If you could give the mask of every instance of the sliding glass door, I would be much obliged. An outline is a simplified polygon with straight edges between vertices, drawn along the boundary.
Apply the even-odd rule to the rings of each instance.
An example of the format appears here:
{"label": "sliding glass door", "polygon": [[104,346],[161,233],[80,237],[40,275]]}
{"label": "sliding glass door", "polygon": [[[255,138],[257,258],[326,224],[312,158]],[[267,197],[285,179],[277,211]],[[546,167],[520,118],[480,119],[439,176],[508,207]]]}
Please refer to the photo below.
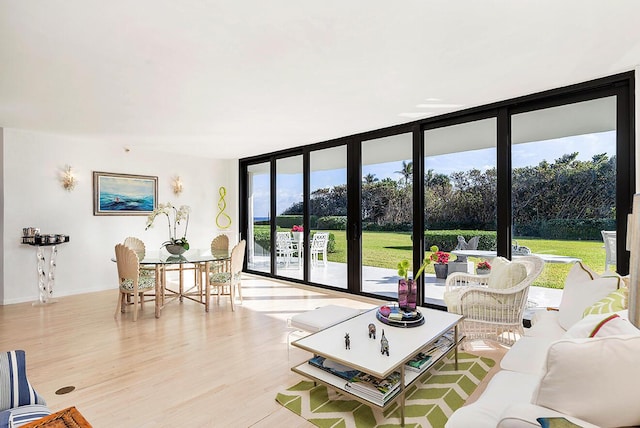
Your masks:
{"label": "sliding glass door", "polygon": [[[512,254],[532,252],[546,256],[560,255],[579,259],[598,272],[604,272],[606,255],[601,230],[616,232],[616,189],[617,163],[616,96],[611,96],[532,111],[513,115],[511,124],[512,134]],[[551,287],[561,287],[570,267],[567,263],[548,263],[536,284]],[[609,270],[615,270],[615,266],[609,266]]]}
{"label": "sliding glass door", "polygon": [[311,282],[342,289],[347,289],[347,246],[346,231],[348,202],[347,197],[347,147],[345,145],[325,149],[310,151],[310,190],[309,205],[310,243],[307,247],[310,259],[310,273],[309,277]]}
{"label": "sliding glass door", "polygon": [[270,273],[271,269],[271,220],[270,207],[271,201],[270,182],[270,162],[265,162],[247,166],[247,177],[246,181],[247,185],[247,198],[245,204],[248,218],[247,243],[247,268],[254,271]]}
{"label": "sliding glass door", "polygon": [[404,259],[412,262],[413,252],[412,232],[413,226],[413,192],[414,180],[412,154],[412,132],[365,141],[361,143],[362,162],[361,205],[362,217],[362,291],[380,296],[396,298],[397,294],[397,263]]}

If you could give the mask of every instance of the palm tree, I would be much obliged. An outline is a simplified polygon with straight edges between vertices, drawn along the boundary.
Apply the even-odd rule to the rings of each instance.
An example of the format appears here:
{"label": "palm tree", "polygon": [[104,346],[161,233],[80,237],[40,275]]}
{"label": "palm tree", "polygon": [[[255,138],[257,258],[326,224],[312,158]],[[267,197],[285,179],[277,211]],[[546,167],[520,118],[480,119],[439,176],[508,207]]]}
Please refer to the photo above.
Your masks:
{"label": "palm tree", "polygon": [[363,178],[363,183],[366,184],[371,184],[375,182],[378,182],[379,180],[376,176],[375,178],[375,174],[367,173]]}
{"label": "palm tree", "polygon": [[413,173],[413,165],[412,161],[408,161],[408,162],[403,160],[402,162],[402,166],[401,170],[397,171],[394,171],[394,173],[402,174],[403,178],[400,181],[404,183],[405,187],[409,185],[412,181]]}

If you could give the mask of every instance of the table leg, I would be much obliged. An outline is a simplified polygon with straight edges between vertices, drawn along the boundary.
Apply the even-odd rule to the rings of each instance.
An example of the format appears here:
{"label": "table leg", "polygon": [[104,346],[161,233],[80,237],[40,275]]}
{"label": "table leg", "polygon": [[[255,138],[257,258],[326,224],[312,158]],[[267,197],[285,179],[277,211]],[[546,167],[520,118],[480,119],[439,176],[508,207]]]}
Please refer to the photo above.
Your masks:
{"label": "table leg", "polygon": [[158,318],[160,317],[160,313],[164,302],[164,285],[163,276],[161,270],[160,265],[156,264],[155,269],[155,317]]}
{"label": "table leg", "polygon": [[454,351],[455,369],[457,372],[458,368],[458,326],[457,324],[454,328]]}
{"label": "table leg", "polygon": [[182,304],[183,300],[183,292],[184,294],[183,285],[183,265],[182,262],[179,266],[179,300]]}
{"label": "table leg", "polygon": [[52,298],[54,285],[55,283],[55,273],[57,250],[56,245],[52,245],[50,252],[48,273],[45,273],[45,258],[42,246],[37,246],[36,254],[37,260],[38,284],[39,294],[39,298],[38,302],[34,302],[33,305],[44,305],[58,302]]}
{"label": "table leg", "polygon": [[403,428],[405,425],[405,402],[406,398],[405,381],[405,370],[404,365],[403,363],[400,370],[401,372],[401,392],[402,396],[400,402],[401,425]]}

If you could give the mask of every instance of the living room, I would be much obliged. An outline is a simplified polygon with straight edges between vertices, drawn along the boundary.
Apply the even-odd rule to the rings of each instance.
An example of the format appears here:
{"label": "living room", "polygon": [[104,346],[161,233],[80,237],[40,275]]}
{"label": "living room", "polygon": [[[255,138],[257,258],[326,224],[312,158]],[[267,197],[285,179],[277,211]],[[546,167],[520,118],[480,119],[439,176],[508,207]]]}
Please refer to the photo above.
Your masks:
{"label": "living room", "polygon": [[[93,172],[100,171],[158,177],[158,202],[191,206],[189,241],[194,248],[206,248],[215,234],[226,233],[235,243],[240,235],[238,159],[332,139],[414,120],[401,112],[413,112],[426,97],[439,97],[452,106],[430,113],[440,114],[626,72],[637,73],[640,55],[633,18],[640,11],[634,2],[620,2],[615,19],[605,2],[580,2],[510,5],[507,1],[486,5],[413,4],[402,10],[385,4],[332,5],[337,9],[282,5],[227,5],[213,11],[197,1],[182,8],[140,2],[130,10],[127,5],[113,5],[108,11],[98,4],[54,2],[46,6],[25,2],[6,2],[0,7],[6,19],[0,27],[2,60],[7,73],[0,86],[0,142],[2,146],[3,197],[1,317],[16,304],[26,313],[39,294],[35,249],[20,243],[23,227],[37,227],[44,233],[69,234],[70,242],[58,246],[54,296],[62,301],[85,295],[113,293],[102,299],[104,322],[110,322],[117,288],[113,246],[128,236],[140,236],[149,248],[158,249],[166,239],[166,230],[159,224],[145,232],[146,216],[93,216]],[[199,27],[224,28],[222,42],[215,44],[221,55],[201,71],[198,66],[198,50],[184,49],[191,37],[217,41],[215,36],[187,32],[189,22]],[[44,380],[50,393],[54,385],[45,381],[46,357],[30,355],[44,350],[36,339],[29,343],[27,360],[39,364],[32,382],[37,386]],[[226,189],[226,211],[233,221],[227,230],[215,225],[221,187]],[[64,189],[59,177],[69,165],[78,183],[71,191]],[[20,338],[10,334],[0,325],[2,350],[15,348]],[[125,55],[123,48],[137,36],[146,41]],[[436,17],[428,33],[416,30],[427,17]],[[171,183],[179,176],[184,190],[176,196]],[[233,62],[235,48],[248,57],[245,62]],[[215,67],[217,85],[205,85]],[[233,24],[240,22],[245,34],[232,33]],[[135,327],[121,323],[125,337]],[[442,27],[453,24],[465,37]],[[344,44],[341,52],[340,43],[357,38],[361,44]],[[88,345],[80,341],[71,346],[82,351]],[[36,309],[46,323],[46,307]],[[139,54],[135,67],[126,63]],[[428,82],[449,82],[440,88]],[[24,326],[35,320],[25,314]],[[421,56],[439,59],[429,63]],[[484,17],[482,28],[475,16]],[[537,25],[546,29],[541,38]],[[354,58],[369,51],[361,61]],[[640,105],[635,99],[636,118]],[[194,313],[202,321],[205,313]]]}

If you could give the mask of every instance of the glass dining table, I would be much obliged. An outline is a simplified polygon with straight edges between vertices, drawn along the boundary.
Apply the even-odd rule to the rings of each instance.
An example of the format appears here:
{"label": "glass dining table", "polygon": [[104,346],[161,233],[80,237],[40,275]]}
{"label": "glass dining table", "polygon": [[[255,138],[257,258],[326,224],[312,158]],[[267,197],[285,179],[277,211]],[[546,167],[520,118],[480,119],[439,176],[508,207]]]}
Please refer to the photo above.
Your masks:
{"label": "glass dining table", "polygon": [[[162,310],[167,303],[177,299],[181,302],[186,298],[204,305],[207,313],[209,309],[209,300],[206,295],[206,288],[202,278],[208,278],[212,269],[218,268],[230,260],[230,251],[222,250],[213,252],[209,249],[191,249],[180,255],[170,255],[165,250],[155,251],[147,251],[143,259],[139,262],[141,266],[154,267],[156,281],[155,296],[155,317],[159,318]],[[167,287],[166,273],[173,272],[179,272],[178,290]],[[188,270],[194,270],[194,283],[185,289],[184,272]]]}

